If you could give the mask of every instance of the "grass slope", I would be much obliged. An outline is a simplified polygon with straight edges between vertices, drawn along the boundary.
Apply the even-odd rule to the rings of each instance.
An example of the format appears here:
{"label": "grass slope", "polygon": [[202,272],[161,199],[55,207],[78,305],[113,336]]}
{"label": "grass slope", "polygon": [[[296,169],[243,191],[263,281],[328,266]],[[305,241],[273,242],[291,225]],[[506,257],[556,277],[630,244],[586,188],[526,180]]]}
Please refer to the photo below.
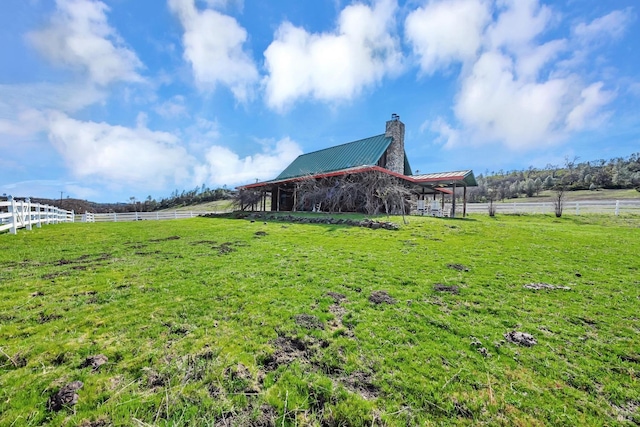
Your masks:
{"label": "grass slope", "polygon": [[[0,237],[0,425],[331,425],[620,425],[639,423],[640,304],[640,218],[634,217],[566,216],[560,219],[538,216],[478,216],[465,220],[413,218],[398,231],[240,220],[197,218],[189,220],[122,223],[62,224]],[[76,406],[56,412],[46,410],[49,397],[70,381],[83,381]],[[504,334],[516,330],[532,334],[538,345],[524,347],[506,341]],[[84,366],[87,356],[106,354],[109,362],[96,370]],[[530,290],[522,285],[541,282],[572,288],[568,290]]]}

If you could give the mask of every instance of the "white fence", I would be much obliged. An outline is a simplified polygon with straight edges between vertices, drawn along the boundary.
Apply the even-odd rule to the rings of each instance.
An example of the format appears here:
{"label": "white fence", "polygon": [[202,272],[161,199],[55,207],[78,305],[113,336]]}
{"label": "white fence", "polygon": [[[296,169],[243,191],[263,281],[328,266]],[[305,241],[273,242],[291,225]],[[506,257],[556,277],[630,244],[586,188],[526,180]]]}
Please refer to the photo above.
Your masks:
{"label": "white fence", "polygon": [[[640,198],[639,199],[621,200],[565,201],[563,207],[563,213],[580,215],[590,213],[601,213],[618,215],[623,214],[640,214]],[[513,202],[511,203],[493,203],[497,213],[510,214],[530,213],[555,213],[554,202]],[[467,213],[488,213],[488,203],[467,203]]]}
{"label": "white fence", "polygon": [[53,206],[33,203],[28,199],[18,201],[9,196],[7,201],[0,201],[0,232],[7,230],[12,234],[17,234],[18,228],[25,228],[30,231],[34,225],[38,228],[43,224],[55,224],[63,222],[74,222],[75,217],[74,212],[61,209]]}
{"label": "white fence", "polygon": [[201,215],[220,212],[188,211],[179,211],[175,210],[173,211],[141,212],[111,213],[87,213],[79,215],[76,215],[78,221],[85,222],[125,222],[130,221],[153,220],[182,219],[195,217]]}

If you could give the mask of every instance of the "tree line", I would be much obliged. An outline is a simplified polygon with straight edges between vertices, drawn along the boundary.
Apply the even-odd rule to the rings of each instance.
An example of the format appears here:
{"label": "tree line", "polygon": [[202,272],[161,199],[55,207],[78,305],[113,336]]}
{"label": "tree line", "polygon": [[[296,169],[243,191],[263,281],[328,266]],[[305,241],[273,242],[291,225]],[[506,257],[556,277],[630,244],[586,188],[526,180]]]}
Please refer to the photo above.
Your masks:
{"label": "tree line", "polygon": [[468,188],[468,202],[486,202],[490,200],[502,200],[523,197],[535,197],[545,190],[555,190],[561,185],[564,191],[611,189],[629,189],[634,188],[640,191],[640,153],[635,153],[625,158],[621,157],[608,160],[578,162],[578,158],[571,160],[567,158],[563,166],[548,165],[541,169],[530,167],[526,170],[489,172],[477,176],[478,187]]}

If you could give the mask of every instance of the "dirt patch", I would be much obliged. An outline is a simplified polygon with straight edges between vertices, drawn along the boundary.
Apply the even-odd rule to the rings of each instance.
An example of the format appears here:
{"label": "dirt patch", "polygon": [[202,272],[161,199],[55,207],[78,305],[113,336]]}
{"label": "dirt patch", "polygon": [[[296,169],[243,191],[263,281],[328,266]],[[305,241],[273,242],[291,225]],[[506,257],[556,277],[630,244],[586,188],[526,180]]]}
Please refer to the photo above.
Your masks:
{"label": "dirt patch", "polygon": [[369,400],[377,398],[380,393],[380,389],[373,382],[371,374],[361,371],[355,371],[348,376],[339,379],[340,382],[345,385],[345,387],[353,392],[360,394],[365,399]]}
{"label": "dirt patch", "polygon": [[434,285],[433,289],[438,292],[445,292],[453,294],[459,294],[459,287],[455,285],[449,285],[439,284],[439,283]]}
{"label": "dirt patch", "polygon": [[233,246],[233,243],[229,242],[225,242],[216,247],[215,245],[212,249],[217,249],[219,254],[222,255],[228,254],[236,250]]}
{"label": "dirt patch", "polygon": [[44,293],[40,291],[37,291],[32,293],[31,292],[30,297],[34,298],[33,297],[45,296],[44,295]]}
{"label": "dirt patch", "polygon": [[21,353],[17,353],[12,356],[3,351],[0,351],[0,367],[11,366],[15,368],[21,368],[27,366],[27,358]]}
{"label": "dirt patch", "polygon": [[194,242],[193,243],[194,245],[197,244],[214,245],[218,243],[217,242],[212,240],[202,240]]}
{"label": "dirt patch", "polygon": [[467,272],[471,270],[467,267],[461,264],[453,263],[449,263],[451,264],[447,264],[447,267],[451,269],[459,271],[463,271]]}
{"label": "dirt patch", "polygon": [[308,314],[299,314],[293,317],[296,324],[303,327],[307,329],[324,329],[324,324],[317,316]]}
{"label": "dirt patch", "polygon": [[254,233],[254,235],[260,237],[268,235],[268,233],[264,231],[258,231]]}
{"label": "dirt patch", "polygon": [[48,322],[62,318],[62,315],[51,313],[40,312],[38,316],[37,323],[41,324],[48,323]]}
{"label": "dirt patch", "polygon": [[566,286],[557,286],[545,283],[530,283],[532,284],[527,284],[522,287],[526,289],[539,290],[571,290],[571,288]]}
{"label": "dirt patch", "polygon": [[136,255],[144,256],[151,255],[159,254],[162,252],[158,250],[154,250],[156,251],[137,251],[133,253]]}
{"label": "dirt patch", "polygon": [[64,276],[68,276],[69,274],[68,272],[64,271],[62,272],[55,272],[42,275],[41,278],[47,280],[53,279],[57,277]]}
{"label": "dirt patch", "polygon": [[78,426],[79,427],[107,427],[112,426],[112,423],[106,418],[99,418],[93,421],[89,420],[85,420],[81,422]]}
{"label": "dirt patch", "polygon": [[276,410],[272,407],[266,404],[262,404],[261,406],[255,408],[250,405],[243,410],[224,413],[221,417],[216,419],[214,426],[217,427],[238,427],[242,426],[253,427],[271,427],[276,425],[276,421],[278,417]]}
{"label": "dirt patch", "polygon": [[174,235],[175,236],[171,236],[163,238],[153,239],[149,240],[149,242],[162,242],[167,241],[176,240],[180,239],[180,236]]}
{"label": "dirt patch", "polygon": [[326,293],[326,295],[334,299],[334,300],[336,304],[340,304],[342,302],[347,300],[346,296],[336,292],[330,291]]}
{"label": "dirt patch", "polygon": [[102,354],[90,356],[85,359],[81,365],[81,368],[91,367],[93,372],[97,372],[101,366],[108,362],[108,357]]}
{"label": "dirt patch", "polygon": [[150,368],[142,368],[145,372],[146,376],[146,384],[149,389],[154,389],[163,387],[169,383],[169,378],[167,374],[162,374]]}
{"label": "dirt patch", "polygon": [[523,346],[530,347],[537,344],[536,339],[530,334],[522,332],[516,331],[510,331],[512,332],[505,333],[504,336],[506,340],[512,343]]}
{"label": "dirt patch", "polygon": [[283,365],[287,365],[296,360],[308,360],[309,354],[309,344],[296,337],[290,337],[280,336],[271,343],[275,347],[275,351],[271,354],[267,356],[261,361],[261,365],[268,371],[274,370]]}
{"label": "dirt patch", "polygon": [[628,355],[624,355],[620,356],[620,359],[623,361],[639,364],[640,364],[640,355],[634,354],[636,355],[630,354]]}
{"label": "dirt patch", "polygon": [[74,381],[69,383],[64,386],[57,392],[52,395],[48,400],[47,407],[49,411],[58,411],[65,407],[69,407],[73,406],[77,403],[79,396],[76,392],[84,386],[83,382],[79,381]]}
{"label": "dirt patch", "polygon": [[389,295],[386,291],[373,291],[369,297],[369,301],[375,304],[380,304],[384,303],[389,304],[395,304],[396,302],[394,298]]}

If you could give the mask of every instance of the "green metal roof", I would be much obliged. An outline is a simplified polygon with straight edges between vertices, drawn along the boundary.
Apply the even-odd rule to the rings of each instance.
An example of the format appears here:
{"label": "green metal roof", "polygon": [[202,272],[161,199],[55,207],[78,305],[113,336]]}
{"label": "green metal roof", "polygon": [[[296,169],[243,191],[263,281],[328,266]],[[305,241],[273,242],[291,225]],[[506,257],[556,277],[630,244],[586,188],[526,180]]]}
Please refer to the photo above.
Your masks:
{"label": "green metal roof", "polygon": [[[391,138],[383,134],[379,135],[309,153],[301,155],[292,162],[275,180],[280,180],[308,175],[312,175],[341,170],[364,165],[376,165],[379,160],[391,142]],[[408,161],[405,165],[405,170],[407,169]]]}

